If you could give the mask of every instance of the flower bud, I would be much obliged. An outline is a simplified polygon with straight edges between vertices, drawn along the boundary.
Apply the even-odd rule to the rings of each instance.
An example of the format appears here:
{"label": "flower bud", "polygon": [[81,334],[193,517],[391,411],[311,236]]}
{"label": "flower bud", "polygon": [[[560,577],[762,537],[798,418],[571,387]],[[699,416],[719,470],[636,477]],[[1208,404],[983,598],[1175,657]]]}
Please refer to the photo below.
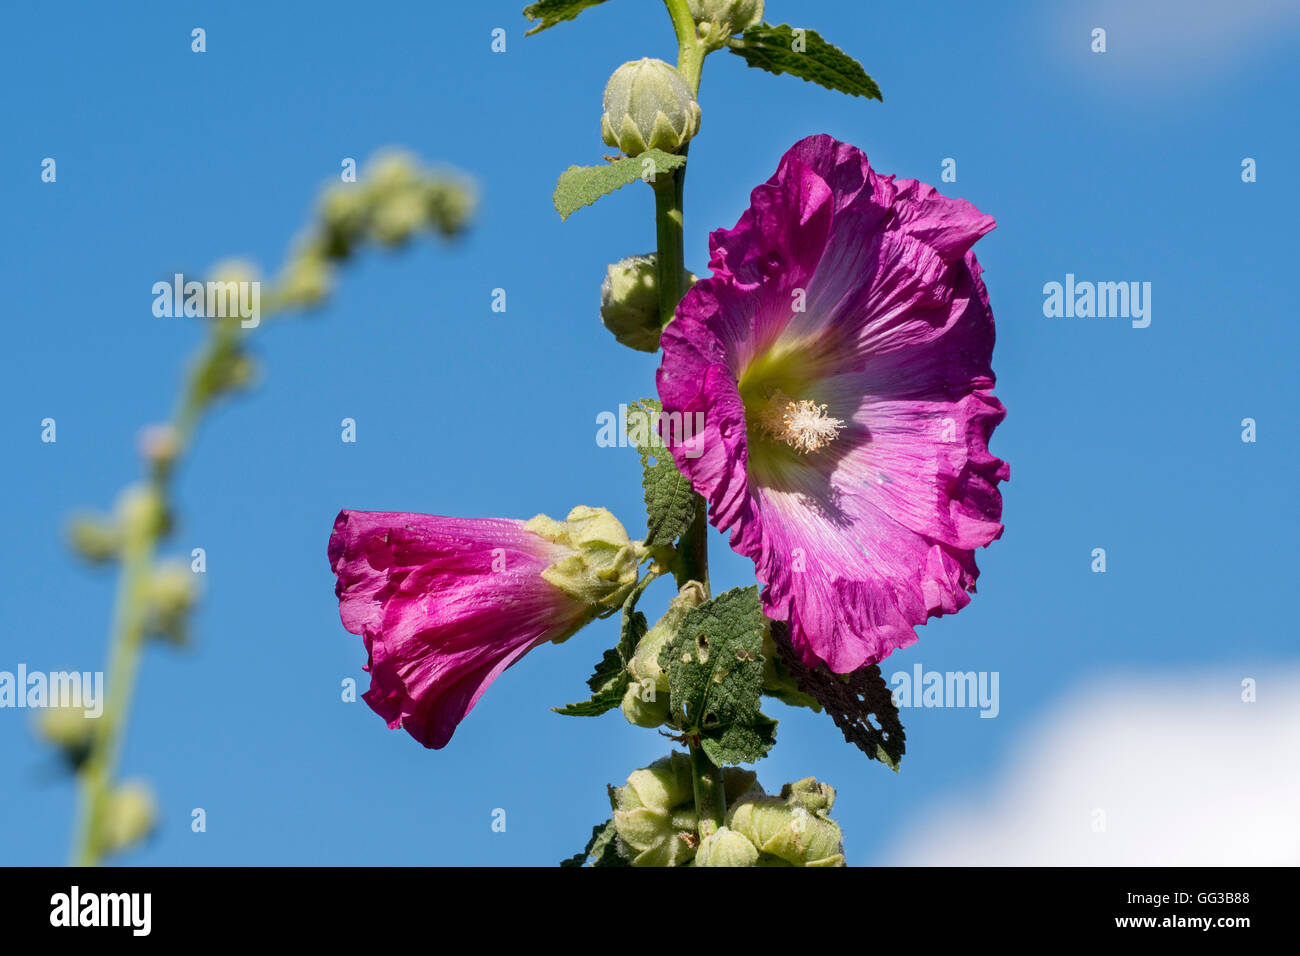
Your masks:
{"label": "flower bud", "polygon": [[698,841],[696,833],[699,820],[692,804],[693,790],[689,756],[674,751],[669,757],[660,759],[649,767],[632,772],[625,786],[613,791],[614,807],[613,822],[621,843],[633,866],[674,866],[686,864],[694,854]]}
{"label": "flower bud", "polygon": [[[633,349],[648,352],[657,352],[662,329],[658,291],[655,253],[627,257],[607,267],[607,274],[602,283],[600,312],[603,324],[619,342]],[[696,275],[687,272],[687,289],[697,281]]]}
{"label": "flower bud", "polygon": [[692,865],[698,867],[706,866],[719,867],[751,867],[757,864],[759,857],[758,851],[750,840],[743,835],[726,827],[722,827],[704,839],[699,846]]}
{"label": "flower bud", "polygon": [[169,424],[153,424],[141,429],[137,441],[142,456],[153,468],[166,470],[173,464],[180,450],[180,440],[175,427]]}
{"label": "flower bud", "polygon": [[700,28],[707,43],[710,38],[724,39],[730,35],[741,33],[763,20],[764,0],[688,0],[688,7],[692,17]]}
{"label": "flower bud", "polygon": [[88,561],[98,563],[109,561],[117,555],[121,547],[122,537],[119,526],[113,521],[97,517],[87,516],[80,516],[73,519],[68,526],[68,539],[71,546],[79,556]]}
{"label": "flower bud", "polygon": [[136,484],[124,490],[118,500],[116,508],[117,519],[125,539],[138,541],[154,537],[162,533],[167,524],[166,508],[161,496],[156,489],[146,484]]}
{"label": "flower bud", "polygon": [[87,715],[84,707],[49,707],[37,718],[36,731],[43,740],[60,749],[73,767],[79,767],[89,755],[93,744],[94,720]]}
{"label": "flower bud", "polygon": [[147,632],[177,644],[185,644],[187,617],[197,598],[198,589],[194,575],[186,562],[176,560],[155,566],[146,583],[145,590],[148,612],[145,625]]}
{"label": "flower bud", "polygon": [[[776,859],[795,866],[844,866],[842,837],[839,827],[826,814],[834,800],[834,791],[810,777],[798,783],[784,787],[780,798],[751,793],[738,801],[729,811],[727,825],[748,838],[762,854],[776,858],[766,863],[778,865]],[[811,811],[805,802],[819,808]]]}
{"label": "flower bud", "polygon": [[660,692],[650,680],[633,680],[627,688],[621,704],[622,713],[632,725],[650,728],[660,727],[668,719],[670,708],[670,696],[667,691]]}
{"label": "flower bud", "polygon": [[373,213],[372,227],[375,237],[383,244],[393,246],[405,242],[424,225],[427,213],[425,198],[419,189],[413,187],[400,190],[384,198]]}
{"label": "flower bud", "polygon": [[426,186],[425,195],[428,219],[442,236],[452,236],[460,232],[465,228],[476,205],[476,198],[474,190],[468,182],[434,180]]}
{"label": "flower bud", "polygon": [[657,689],[666,693],[669,687],[668,680],[659,663],[661,650],[676,634],[690,609],[704,602],[706,596],[703,586],[698,582],[692,581],[684,585],[663,616],[640,641],[628,666],[629,672],[636,681],[652,680]]}
{"label": "flower bud", "polygon": [[570,596],[593,607],[614,608],[619,607],[637,581],[639,563],[645,552],[640,542],[631,542],[620,522],[607,509],[578,506],[573,509],[563,523],[539,514],[526,524],[527,530],[555,543],[565,545],[577,552],[544,569],[542,573],[544,579]]}
{"label": "flower bud", "polygon": [[368,215],[368,201],[365,189],[356,183],[339,183],[328,188],[323,195],[320,206],[320,217],[324,227],[323,252],[330,258],[338,259],[347,256],[355,243],[360,239],[367,223]]}
{"label": "flower bud", "polygon": [[330,292],[332,284],[331,267],[322,251],[309,247],[293,259],[281,275],[277,284],[278,304],[284,307],[297,308],[309,308],[320,304]]}
{"label": "flower bud", "polygon": [[601,122],[602,140],[609,145],[617,147],[628,156],[636,156],[652,148],[675,153],[698,132],[701,114],[699,106],[686,81],[674,67],[662,60],[644,58],[623,64],[611,76],[604,93],[604,111]]}
{"label": "flower bud", "polygon": [[153,829],[156,823],[156,802],[151,789],[144,782],[130,781],[119,786],[109,794],[102,808],[99,829],[101,849],[106,854],[126,849],[144,839]]}

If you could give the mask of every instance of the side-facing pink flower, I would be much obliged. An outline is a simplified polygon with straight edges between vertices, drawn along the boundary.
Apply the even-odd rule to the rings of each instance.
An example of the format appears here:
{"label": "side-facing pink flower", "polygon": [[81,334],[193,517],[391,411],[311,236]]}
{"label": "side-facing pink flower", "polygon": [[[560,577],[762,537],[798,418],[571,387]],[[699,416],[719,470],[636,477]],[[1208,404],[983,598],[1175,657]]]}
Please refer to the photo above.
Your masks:
{"label": "side-facing pink flower", "polygon": [[710,521],[729,533],[733,549],[754,560],[767,616],[788,622],[795,647],[807,664],[821,661],[844,674],[916,641],[914,626],[967,605],[978,573],[973,552],[1001,535],[999,482],[1008,477],[1008,465],[988,452],[989,437],[1006,412],[992,390],[993,318],[972,245],[995,224],[966,201],[946,198],[926,184],[875,175],[862,151],[824,135],[803,139],[787,152],[773,177],[751,193],[751,204],[734,229],[716,231],[710,238],[712,275],[693,286],[663,334],[658,386],[666,416],[705,413],[705,430],[688,443],[670,441],[675,461],[710,505]]}
{"label": "side-facing pink flower", "polygon": [[562,642],[603,611],[618,606],[636,581],[640,549],[606,510],[578,507],[561,523],[541,515],[527,522],[508,519],[464,519],[417,514],[341,511],[335,520],[328,551],[344,628],[363,637],[369,656],[370,687],[363,699],[394,729],[402,726],[425,747],[442,748],[491,682],[529,650],[547,641]]}

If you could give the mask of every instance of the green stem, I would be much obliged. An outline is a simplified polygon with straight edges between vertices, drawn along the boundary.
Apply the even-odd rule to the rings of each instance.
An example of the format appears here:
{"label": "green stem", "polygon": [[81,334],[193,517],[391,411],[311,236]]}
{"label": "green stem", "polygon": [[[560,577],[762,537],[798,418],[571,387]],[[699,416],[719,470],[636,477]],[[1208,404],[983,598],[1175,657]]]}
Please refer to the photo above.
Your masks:
{"label": "green stem", "polygon": [[656,278],[659,292],[660,322],[662,328],[672,320],[677,306],[685,292],[683,221],[678,180],[683,169],[669,174],[656,177],[653,187],[655,195],[657,248],[656,259]]}
{"label": "green stem", "polygon": [[701,839],[705,839],[723,825],[726,812],[726,801],[721,768],[712,763],[699,744],[697,738],[693,738],[690,743],[691,762],[695,803],[699,819],[698,832]]}
{"label": "green stem", "polygon": [[694,95],[698,93],[704,59],[708,52],[699,37],[695,22],[690,12],[687,0],[665,0],[665,4],[672,20],[679,47],[679,55],[677,67],[689,84]]}

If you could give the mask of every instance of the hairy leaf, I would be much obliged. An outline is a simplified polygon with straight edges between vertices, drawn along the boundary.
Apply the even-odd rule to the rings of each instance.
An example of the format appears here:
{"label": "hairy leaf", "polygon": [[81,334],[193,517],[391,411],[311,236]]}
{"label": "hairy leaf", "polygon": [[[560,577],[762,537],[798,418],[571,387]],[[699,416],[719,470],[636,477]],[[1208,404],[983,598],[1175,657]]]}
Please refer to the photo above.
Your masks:
{"label": "hairy leaf", "polygon": [[729,50],[743,58],[749,66],[762,69],[775,74],[787,73],[830,89],[857,96],[882,100],[881,90],[859,62],[825,40],[814,30],[762,23],[745,31],[742,37],[729,41]]}
{"label": "hairy leaf", "polygon": [[642,613],[633,609],[632,605],[639,592],[634,591],[623,608],[620,631],[620,639],[616,647],[607,649],[587,683],[592,692],[592,697],[586,701],[579,702],[552,709],[556,713],[567,716],[599,716],[620,705],[630,680],[627,666],[638,644],[648,629],[648,622]]}
{"label": "hairy leaf", "polygon": [[681,167],[687,161],[684,156],[651,149],[635,157],[625,157],[603,166],[586,167],[572,166],[560,175],[553,196],[553,204],[563,220],[581,207],[592,204],[603,196],[639,179],[651,181],[656,177]]}
{"label": "hairy leaf", "polygon": [[643,490],[647,516],[646,546],[653,547],[671,544],[690,527],[695,511],[694,495],[689,481],[677,467],[670,452],[663,442],[656,425],[662,407],[656,399],[643,399],[628,407],[628,437],[640,456],[643,472]]}
{"label": "hairy leaf", "polygon": [[776,722],[760,712],[763,677],[762,636],[763,621],[756,587],[731,590],[689,611],[677,635],[664,646],[659,662],[669,677],[671,715],[677,726],[684,734],[698,735],[707,755],[716,763],[727,764],[756,761],[766,754],[774,742]]}
{"label": "hairy leaf", "polygon": [[585,9],[605,2],[605,0],[539,0],[524,8],[523,15],[531,21],[536,21],[524,36],[532,35],[564,21],[574,19]]}

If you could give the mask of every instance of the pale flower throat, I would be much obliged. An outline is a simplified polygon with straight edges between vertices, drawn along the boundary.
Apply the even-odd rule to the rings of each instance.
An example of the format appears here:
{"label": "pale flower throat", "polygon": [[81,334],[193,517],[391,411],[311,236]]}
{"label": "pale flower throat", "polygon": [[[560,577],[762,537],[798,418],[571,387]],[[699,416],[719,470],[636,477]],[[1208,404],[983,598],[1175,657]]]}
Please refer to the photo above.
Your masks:
{"label": "pale flower throat", "polygon": [[801,454],[818,451],[836,439],[840,430],[844,427],[844,421],[827,415],[827,404],[817,404],[810,400],[792,400],[777,388],[761,411],[759,423],[760,428],[773,439],[784,442]]}

